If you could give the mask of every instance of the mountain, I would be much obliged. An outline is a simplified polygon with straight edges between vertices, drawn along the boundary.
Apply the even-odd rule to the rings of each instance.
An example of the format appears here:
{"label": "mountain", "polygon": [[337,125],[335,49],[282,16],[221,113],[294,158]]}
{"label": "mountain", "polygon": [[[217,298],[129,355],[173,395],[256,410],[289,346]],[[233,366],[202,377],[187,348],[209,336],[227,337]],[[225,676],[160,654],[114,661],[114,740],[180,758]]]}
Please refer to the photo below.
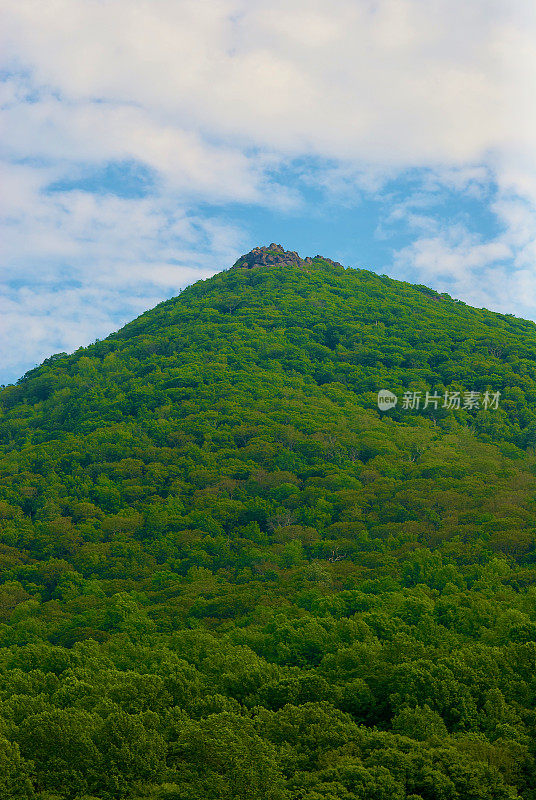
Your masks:
{"label": "mountain", "polygon": [[[536,546],[536,324],[469,306],[446,295],[319,257],[303,259],[273,243],[242,256],[231,269],[195,284],[103,340],[70,354],[57,354],[0,393],[0,787],[5,798],[171,800],[353,800],[357,798],[443,800],[536,799]],[[378,407],[378,391],[391,391],[398,403],[385,412]]]}

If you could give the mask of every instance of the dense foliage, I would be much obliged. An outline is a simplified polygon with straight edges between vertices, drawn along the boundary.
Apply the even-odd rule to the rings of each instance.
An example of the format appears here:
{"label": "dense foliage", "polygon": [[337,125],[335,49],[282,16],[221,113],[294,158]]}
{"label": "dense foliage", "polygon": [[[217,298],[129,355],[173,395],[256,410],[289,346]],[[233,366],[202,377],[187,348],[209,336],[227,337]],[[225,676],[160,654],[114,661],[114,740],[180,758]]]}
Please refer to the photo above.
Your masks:
{"label": "dense foliage", "polygon": [[[469,307],[442,294],[317,259],[233,269],[193,286],[103,340],[72,354],[57,354],[0,393],[0,794],[1,798],[171,800],[534,800],[536,796],[536,352],[535,324]],[[499,409],[396,409],[382,414],[375,403],[379,387],[396,392],[501,391]]]}

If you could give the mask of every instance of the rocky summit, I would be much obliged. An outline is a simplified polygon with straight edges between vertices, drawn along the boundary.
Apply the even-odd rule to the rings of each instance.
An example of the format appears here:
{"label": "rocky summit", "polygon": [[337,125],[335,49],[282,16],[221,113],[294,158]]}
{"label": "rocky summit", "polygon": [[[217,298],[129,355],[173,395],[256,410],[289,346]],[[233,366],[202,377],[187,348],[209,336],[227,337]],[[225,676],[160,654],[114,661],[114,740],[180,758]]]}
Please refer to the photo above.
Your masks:
{"label": "rocky summit", "polygon": [[290,251],[286,250],[279,244],[273,243],[267,246],[257,247],[253,249],[248,253],[241,256],[234,264],[232,268],[251,269],[262,267],[279,265],[282,266],[295,266],[302,267],[311,265],[315,259],[320,259],[326,264],[330,264],[337,267],[343,267],[340,263],[319,255],[312,257],[301,258],[296,251]]}
{"label": "rocky summit", "polygon": [[265,266],[274,265],[294,265],[298,266],[304,263],[309,263],[313,260],[311,258],[301,259],[296,251],[287,251],[279,244],[273,243],[267,246],[259,247],[254,248],[248,253],[241,256],[236,262],[232,268],[252,269]]}

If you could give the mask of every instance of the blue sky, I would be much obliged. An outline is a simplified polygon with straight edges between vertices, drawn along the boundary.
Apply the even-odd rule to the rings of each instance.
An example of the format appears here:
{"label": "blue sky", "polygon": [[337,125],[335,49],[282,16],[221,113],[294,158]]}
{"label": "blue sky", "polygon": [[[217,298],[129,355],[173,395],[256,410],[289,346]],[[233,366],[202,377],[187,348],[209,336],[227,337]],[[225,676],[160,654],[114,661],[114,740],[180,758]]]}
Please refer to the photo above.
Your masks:
{"label": "blue sky", "polygon": [[530,0],[329,0],[106,0],[57,0],[52,4],[31,0],[5,0],[0,45],[0,172],[3,188],[0,211],[0,382],[9,383],[54,352],[73,350],[101,337],[190,283],[227,267],[251,247],[276,241],[304,256],[320,253],[344,263],[434,287],[474,305],[536,319],[536,156],[536,61],[533,44],[536,33],[536,9]]}

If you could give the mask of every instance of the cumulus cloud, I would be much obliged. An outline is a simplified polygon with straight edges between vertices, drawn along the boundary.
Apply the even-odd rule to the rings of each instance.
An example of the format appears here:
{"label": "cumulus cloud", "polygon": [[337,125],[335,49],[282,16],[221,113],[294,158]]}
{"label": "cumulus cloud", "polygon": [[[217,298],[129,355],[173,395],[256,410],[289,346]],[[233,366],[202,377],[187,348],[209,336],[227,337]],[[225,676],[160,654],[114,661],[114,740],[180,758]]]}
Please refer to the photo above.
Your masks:
{"label": "cumulus cloud", "polygon": [[[384,161],[462,161],[478,159],[486,150],[523,137],[530,86],[527,71],[533,65],[529,5],[525,0],[509,2],[445,0],[332,0],[329,4],[320,0],[212,0],[207,4],[188,0],[111,0],[104,2],[61,0],[47,4],[34,0],[6,0],[4,51],[29,71],[34,84],[52,88],[70,103],[94,101],[134,105],[150,112],[155,125],[201,129],[236,142],[301,154],[306,150],[324,155]],[[521,124],[514,128],[509,117],[513,113]]]}
{"label": "cumulus cloud", "polygon": [[2,344],[0,379],[9,380],[53,352],[73,349],[103,336],[167,297],[177,294],[180,288],[228,266],[244,248],[244,234],[240,229],[176,205],[176,199],[156,196],[129,199],[74,190],[50,193],[42,190],[55,171],[47,168],[40,170],[23,165],[11,165],[0,173],[6,192],[10,193],[9,214],[5,215],[2,248],[3,266],[0,272],[0,340]]}

